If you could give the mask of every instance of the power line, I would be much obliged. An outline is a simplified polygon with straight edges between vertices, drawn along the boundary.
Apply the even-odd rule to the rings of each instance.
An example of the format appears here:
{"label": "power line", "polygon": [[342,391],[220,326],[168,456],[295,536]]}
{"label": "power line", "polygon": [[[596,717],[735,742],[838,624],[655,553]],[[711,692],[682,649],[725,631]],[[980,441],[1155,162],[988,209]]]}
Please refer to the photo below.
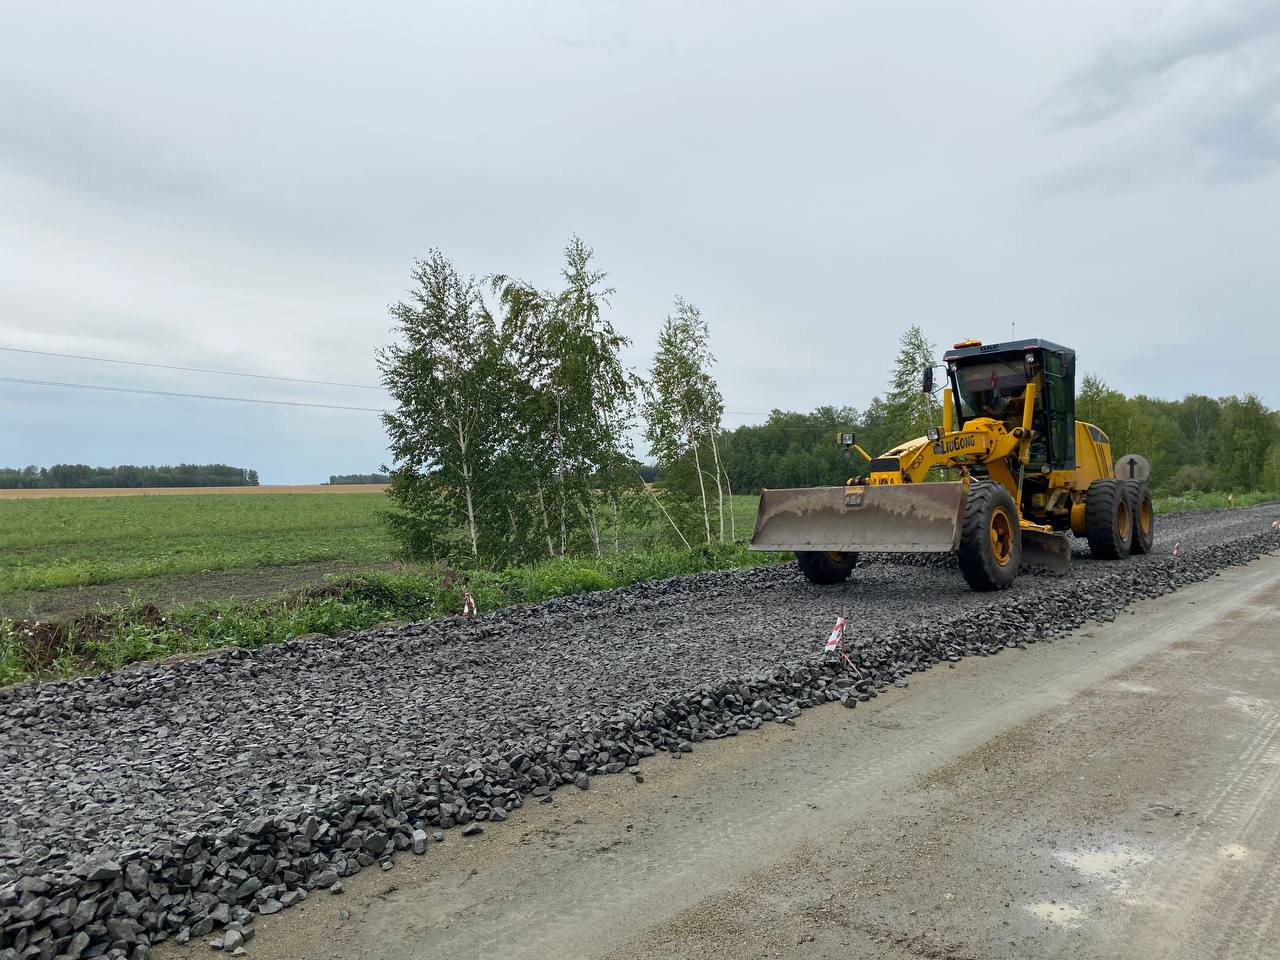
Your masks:
{"label": "power line", "polygon": [[[363,412],[384,413],[384,409],[342,405],[295,401],[275,400],[260,398],[249,398],[147,389],[6,377],[0,377],[0,382],[51,387],[179,398],[323,409]],[[831,430],[830,426],[794,427],[775,427],[770,428],[775,432],[818,433]]]}
{"label": "power line", "polygon": [[5,377],[0,377],[0,382],[122,393],[246,403],[365,412],[382,413],[382,409],[342,405],[294,401],[236,397],[134,388]]}
{"label": "power line", "polygon": [[[275,381],[376,390],[382,391],[384,387],[374,385],[280,376],[192,367],[170,364],[71,354],[12,347],[0,346],[0,351],[22,354],[109,363],[188,372],[259,379]],[[723,411],[726,416],[769,416],[773,411]],[[367,409],[363,408],[348,408],[338,406],[337,409]],[[285,401],[269,401],[277,404]]]}
{"label": "power line", "polygon": [[119,359],[84,355],[76,355],[12,347],[0,346],[0,351],[31,355],[91,361],[179,371],[309,384],[376,390],[383,390],[381,386],[259,374],[253,373],[199,368],[161,363]]}

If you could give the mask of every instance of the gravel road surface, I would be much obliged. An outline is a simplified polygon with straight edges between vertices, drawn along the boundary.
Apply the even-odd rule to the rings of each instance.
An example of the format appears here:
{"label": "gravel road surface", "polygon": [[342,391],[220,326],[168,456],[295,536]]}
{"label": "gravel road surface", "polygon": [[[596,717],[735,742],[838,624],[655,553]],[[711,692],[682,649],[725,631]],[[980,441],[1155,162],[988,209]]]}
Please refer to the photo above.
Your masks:
{"label": "gravel road surface", "polygon": [[[795,722],[803,709],[831,702],[865,706],[930,666],[991,654],[1060,634],[1092,618],[1109,619],[1138,599],[1166,594],[1280,547],[1279,506],[1167,518],[1154,555],[1110,564],[1081,557],[1070,577],[1025,576],[1007,593],[974,595],[946,565],[864,564],[847,585],[821,589],[805,583],[792,566],[691,577],[505,611],[476,619],[379,629],[345,640],[303,641],[183,663],[144,666],[123,674],[0,692],[0,957],[125,956],[141,960],[157,942],[249,932],[254,916],[275,913],[369,867],[388,869],[437,844],[430,834],[460,825],[468,836],[555,790],[643,778],[655,754],[684,754],[704,742]],[[848,641],[856,672],[820,652],[823,638],[840,611],[850,616]],[[1022,652],[1002,655],[979,698],[995,705],[1011,694],[999,667]]]}
{"label": "gravel road surface", "polygon": [[[472,840],[450,839],[387,874],[370,872],[351,879],[345,896],[324,896],[260,925],[252,953],[267,960],[362,958],[761,958],[951,958],[1266,958],[1280,956],[1280,757],[1280,557],[1270,556],[1168,597],[1138,603],[1112,624],[1095,624],[1017,656],[967,660],[916,678],[905,696],[880,698],[855,712],[825,705],[792,727],[778,726],[673,760],[664,756],[646,764],[644,784],[608,777],[590,791],[521,810],[503,829]],[[162,956],[206,956],[204,945]]]}

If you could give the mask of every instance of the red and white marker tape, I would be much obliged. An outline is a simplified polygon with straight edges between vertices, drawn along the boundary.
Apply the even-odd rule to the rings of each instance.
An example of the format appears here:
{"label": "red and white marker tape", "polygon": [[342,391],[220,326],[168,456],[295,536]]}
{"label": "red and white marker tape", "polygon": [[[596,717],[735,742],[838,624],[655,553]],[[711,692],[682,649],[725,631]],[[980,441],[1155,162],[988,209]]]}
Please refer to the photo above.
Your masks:
{"label": "red and white marker tape", "polygon": [[463,602],[462,617],[470,617],[476,615],[477,610],[475,600],[468,590],[464,590],[463,595]]}
{"label": "red and white marker tape", "polygon": [[845,619],[842,615],[837,620],[828,640],[824,647],[824,652],[832,652],[840,648],[842,644],[843,634],[846,623]]}

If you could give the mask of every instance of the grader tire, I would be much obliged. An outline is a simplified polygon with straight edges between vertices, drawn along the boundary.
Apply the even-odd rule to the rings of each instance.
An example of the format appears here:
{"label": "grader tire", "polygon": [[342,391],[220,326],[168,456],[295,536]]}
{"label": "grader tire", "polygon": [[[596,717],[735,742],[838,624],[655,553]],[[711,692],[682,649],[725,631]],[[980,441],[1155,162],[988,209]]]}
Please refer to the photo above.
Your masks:
{"label": "grader tire", "polygon": [[1093,557],[1103,559],[1123,559],[1129,556],[1133,539],[1133,523],[1128,492],[1119,480],[1101,479],[1093,482],[1086,491],[1085,514],[1085,534]]}
{"label": "grader tire", "polygon": [[1131,555],[1142,555],[1149,554],[1153,548],[1155,519],[1152,498],[1149,488],[1144,481],[1129,480],[1122,481],[1128,495],[1132,520]]}
{"label": "grader tire", "polygon": [[1012,496],[1004,487],[992,482],[978,482],[971,485],[967,497],[958,555],[959,568],[970,588],[976,591],[990,591],[1008,588],[1015,579],[1021,559],[1022,546],[1017,509]]}
{"label": "grader tire", "polygon": [[817,551],[796,551],[796,557],[800,570],[809,582],[819,585],[834,585],[848,580],[857,558],[857,554],[850,552],[840,553]]}

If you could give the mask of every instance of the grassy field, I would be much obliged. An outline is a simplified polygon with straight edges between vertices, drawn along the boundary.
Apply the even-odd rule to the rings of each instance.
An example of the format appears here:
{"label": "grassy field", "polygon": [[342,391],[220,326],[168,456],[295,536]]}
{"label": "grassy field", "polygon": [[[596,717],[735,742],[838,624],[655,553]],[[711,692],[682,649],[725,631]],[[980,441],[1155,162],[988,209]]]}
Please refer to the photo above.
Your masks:
{"label": "grassy field", "polygon": [[331,561],[352,565],[380,564],[394,559],[395,549],[376,513],[387,508],[386,497],[364,493],[273,493],[250,496],[237,494],[142,497],[95,497],[0,501],[0,610],[5,596],[13,592],[152,579],[225,570],[254,569]]}
{"label": "grassy field", "polygon": [[347,493],[377,493],[386,490],[387,484],[317,484],[313,485],[268,485],[246,486],[97,488],[62,488],[0,489],[0,500],[21,499],[95,498],[99,497],[220,495],[229,494],[254,495],[284,493],[311,493],[324,494]]}
{"label": "grassy field", "polygon": [[[389,507],[386,496],[368,494],[366,487],[342,496],[334,492],[276,493],[247,496],[235,493],[152,497],[106,497],[0,500],[0,612],[11,594],[130,581],[136,583],[224,571],[245,571],[331,562],[345,569],[385,566],[396,558],[396,549],[378,515]],[[660,517],[644,527],[623,530],[623,549],[650,547],[666,538]],[[739,540],[750,538],[757,497],[734,497],[734,514]],[[713,518],[713,536],[718,530],[718,518]]]}

